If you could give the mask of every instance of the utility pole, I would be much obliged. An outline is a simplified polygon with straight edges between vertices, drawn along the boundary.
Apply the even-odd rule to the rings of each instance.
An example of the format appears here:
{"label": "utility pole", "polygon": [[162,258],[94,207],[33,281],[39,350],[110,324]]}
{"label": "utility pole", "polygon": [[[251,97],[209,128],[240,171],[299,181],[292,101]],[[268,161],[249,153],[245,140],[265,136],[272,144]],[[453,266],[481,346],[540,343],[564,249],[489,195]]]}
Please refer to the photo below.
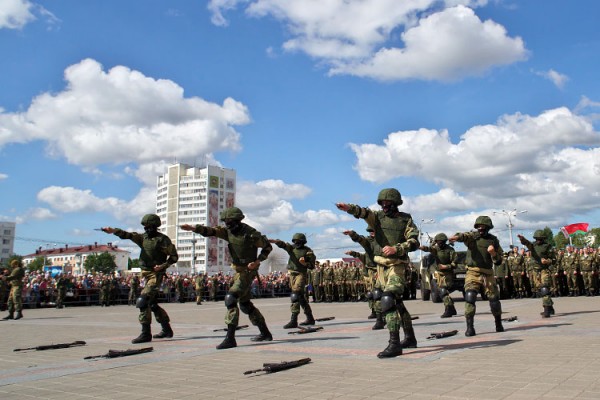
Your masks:
{"label": "utility pole", "polygon": [[515,209],[506,211],[508,210],[494,211],[493,213],[494,215],[499,214],[505,215],[508,219],[508,223],[509,235],[510,246],[511,250],[514,247],[512,229],[514,226],[511,218],[516,216],[518,214],[527,213],[527,210],[523,210],[517,211],[516,207]]}

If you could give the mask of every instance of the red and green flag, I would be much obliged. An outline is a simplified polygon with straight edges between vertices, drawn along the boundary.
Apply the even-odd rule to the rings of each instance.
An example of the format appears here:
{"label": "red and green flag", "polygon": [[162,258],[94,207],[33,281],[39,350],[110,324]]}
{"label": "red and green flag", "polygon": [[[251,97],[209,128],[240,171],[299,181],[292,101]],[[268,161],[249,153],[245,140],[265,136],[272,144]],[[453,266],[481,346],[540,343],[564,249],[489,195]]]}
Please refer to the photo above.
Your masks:
{"label": "red and green flag", "polygon": [[560,229],[564,236],[567,238],[571,237],[578,234],[583,234],[587,233],[589,224],[587,223],[576,223],[569,225],[565,226]]}

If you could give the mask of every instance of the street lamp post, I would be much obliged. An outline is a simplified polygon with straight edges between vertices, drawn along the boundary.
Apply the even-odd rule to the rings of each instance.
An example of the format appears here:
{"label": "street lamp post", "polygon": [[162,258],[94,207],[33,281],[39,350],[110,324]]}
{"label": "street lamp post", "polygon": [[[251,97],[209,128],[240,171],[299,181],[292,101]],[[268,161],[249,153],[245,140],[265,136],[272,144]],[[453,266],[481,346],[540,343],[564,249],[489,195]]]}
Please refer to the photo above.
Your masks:
{"label": "street lamp post", "polygon": [[[419,241],[422,245],[423,232],[422,231],[422,225],[427,224],[431,224],[435,223],[435,219],[421,219],[418,226],[419,232]],[[421,266],[422,267],[423,262],[423,258],[422,254],[423,254],[422,250],[419,250],[419,255]]]}
{"label": "street lamp post", "polygon": [[510,245],[511,250],[514,246],[513,241],[512,229],[514,226],[512,222],[512,217],[514,217],[518,214],[526,213],[527,211],[528,210],[523,210],[517,211],[517,209],[512,209],[514,210],[508,210],[494,211],[493,213],[494,215],[499,214],[505,215],[508,219],[509,238],[510,244]]}

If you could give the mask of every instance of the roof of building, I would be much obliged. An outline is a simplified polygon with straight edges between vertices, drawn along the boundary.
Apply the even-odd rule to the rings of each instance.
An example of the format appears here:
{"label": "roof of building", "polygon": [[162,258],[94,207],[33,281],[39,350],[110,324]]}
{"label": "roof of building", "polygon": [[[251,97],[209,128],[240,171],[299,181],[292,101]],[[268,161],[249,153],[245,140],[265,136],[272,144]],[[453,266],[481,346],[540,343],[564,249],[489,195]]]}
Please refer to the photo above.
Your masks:
{"label": "roof of building", "polygon": [[82,245],[71,247],[67,245],[57,248],[43,250],[40,246],[34,253],[23,256],[23,258],[33,258],[41,256],[49,257],[52,256],[58,256],[82,254],[104,252],[120,252],[129,253],[129,251],[121,249],[111,243],[103,244],[93,243],[95,244]]}

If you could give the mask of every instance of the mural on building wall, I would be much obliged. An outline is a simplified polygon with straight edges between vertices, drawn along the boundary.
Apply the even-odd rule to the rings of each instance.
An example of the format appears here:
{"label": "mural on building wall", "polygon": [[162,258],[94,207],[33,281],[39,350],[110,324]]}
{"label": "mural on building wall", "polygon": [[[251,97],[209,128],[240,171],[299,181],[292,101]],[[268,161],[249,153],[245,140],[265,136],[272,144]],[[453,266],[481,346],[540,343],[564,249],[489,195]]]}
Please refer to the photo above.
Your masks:
{"label": "mural on building wall", "polygon": [[215,237],[209,237],[208,240],[208,248],[207,265],[213,267],[211,266],[216,266],[218,257],[217,240],[219,240]]}
{"label": "mural on building wall", "polygon": [[234,206],[235,204],[235,195],[233,192],[229,192],[227,193],[226,194],[226,198],[225,200],[226,204],[226,208],[229,208]]}
{"label": "mural on building wall", "polygon": [[209,187],[212,188],[219,188],[219,182],[220,180],[218,176],[211,176],[213,175],[209,176]]}
{"label": "mural on building wall", "polygon": [[219,209],[218,207],[219,203],[219,199],[218,190],[209,190],[208,211],[208,216],[209,226],[213,227],[219,224]]}
{"label": "mural on building wall", "polygon": [[230,191],[234,191],[235,189],[234,184],[234,180],[232,179],[226,179],[226,190]]}

